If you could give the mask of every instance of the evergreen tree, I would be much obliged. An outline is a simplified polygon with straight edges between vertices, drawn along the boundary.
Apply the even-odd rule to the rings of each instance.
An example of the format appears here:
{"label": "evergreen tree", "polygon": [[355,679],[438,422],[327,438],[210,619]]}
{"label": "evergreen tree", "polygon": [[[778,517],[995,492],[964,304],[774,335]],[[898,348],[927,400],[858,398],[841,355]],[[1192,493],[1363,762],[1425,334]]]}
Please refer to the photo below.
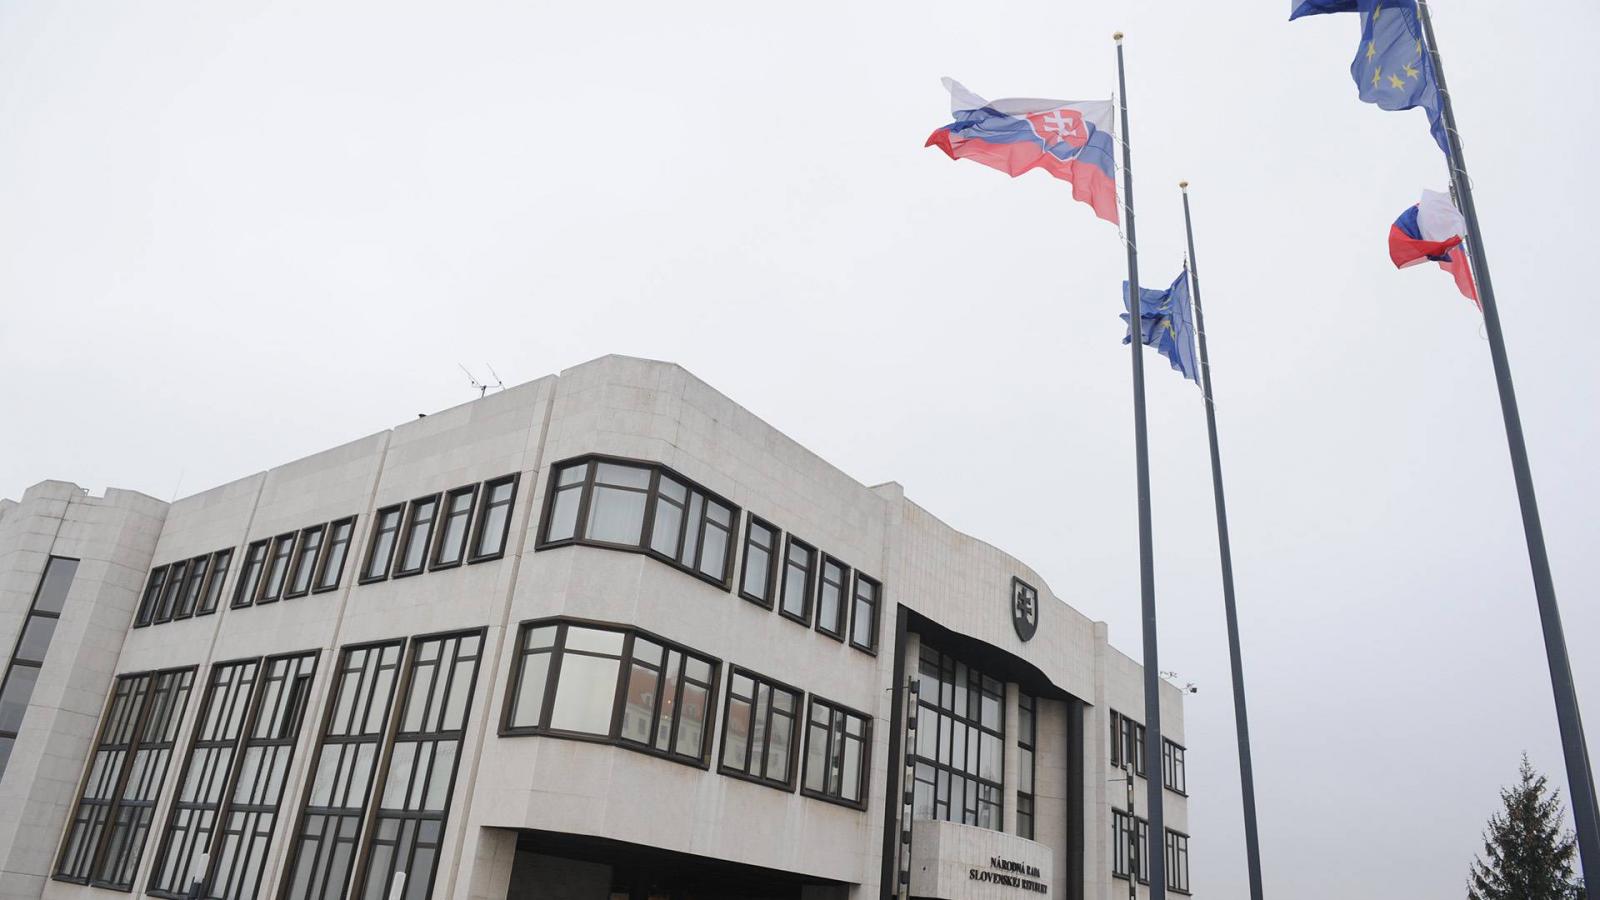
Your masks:
{"label": "evergreen tree", "polygon": [[1491,817],[1484,835],[1484,857],[1474,858],[1468,885],[1468,900],[1584,900],[1583,884],[1574,873],[1576,849],[1574,833],[1560,830],[1564,812],[1558,791],[1547,794],[1547,779],[1532,769],[1525,753],[1520,766],[1520,784],[1501,790],[1504,809]]}

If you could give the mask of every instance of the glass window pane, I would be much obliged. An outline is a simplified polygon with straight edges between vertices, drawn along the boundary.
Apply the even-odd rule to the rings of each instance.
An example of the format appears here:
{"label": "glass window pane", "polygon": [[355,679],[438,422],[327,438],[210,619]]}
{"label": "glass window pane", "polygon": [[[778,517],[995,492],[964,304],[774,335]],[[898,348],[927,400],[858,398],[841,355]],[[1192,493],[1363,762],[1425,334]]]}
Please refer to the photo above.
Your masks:
{"label": "glass window pane", "polygon": [[681,755],[701,758],[702,752],[705,716],[709,697],[707,689],[687,682],[683,687],[678,719],[675,751]]}
{"label": "glass window pane", "polygon": [[720,580],[725,577],[725,568],[729,531],[707,523],[699,568],[701,573]]}
{"label": "glass window pane", "polygon": [[525,656],[511,723],[512,727],[538,727],[541,718],[550,665],[551,655],[547,652],[538,652]]}
{"label": "glass window pane", "polygon": [[637,488],[642,490],[648,488],[651,473],[648,469],[603,462],[597,465],[596,480],[598,484]]}
{"label": "glass window pane", "polygon": [[[659,553],[676,558],[683,519],[682,506],[663,498],[658,497],[655,509],[655,516],[652,527],[651,548]],[[663,487],[667,483],[663,479]]]}
{"label": "glass window pane", "polygon": [[11,666],[6,678],[3,690],[0,694],[0,731],[17,732],[36,682],[39,670],[30,666]]}
{"label": "glass window pane", "polygon": [[61,557],[51,557],[48,561],[34,601],[33,609],[43,612],[58,613],[62,610],[69,588],[79,564],[78,560]]}
{"label": "glass window pane", "polygon": [[638,491],[620,490],[596,485],[591,501],[586,538],[603,542],[634,545],[640,544],[647,494]]}
{"label": "glass window pane", "polygon": [[770,555],[765,548],[752,542],[747,545],[744,575],[741,588],[747,594],[769,600],[767,589]]}
{"label": "glass window pane", "polygon": [[567,629],[565,649],[620,655],[624,645],[624,634],[620,632],[572,626]]}
{"label": "glass window pane", "polygon": [[601,735],[609,734],[619,668],[619,660],[569,654],[562,658],[558,679],[557,690],[550,717],[550,728]]}
{"label": "glass window pane", "polygon": [[15,653],[15,659],[36,662],[42,662],[58,621],[57,619],[31,615],[26,622],[23,632]]}
{"label": "glass window pane", "polygon": [[565,540],[574,537],[581,492],[580,486],[557,491],[551,512],[545,540],[554,541]]}
{"label": "glass window pane", "polygon": [[624,739],[648,744],[651,736],[651,726],[661,685],[660,670],[636,662],[631,666],[619,736]]}
{"label": "glass window pane", "polygon": [[722,762],[724,766],[742,771],[745,771],[745,761],[750,733],[751,704],[749,699],[742,699],[737,696],[730,696],[727,715],[724,728]]}

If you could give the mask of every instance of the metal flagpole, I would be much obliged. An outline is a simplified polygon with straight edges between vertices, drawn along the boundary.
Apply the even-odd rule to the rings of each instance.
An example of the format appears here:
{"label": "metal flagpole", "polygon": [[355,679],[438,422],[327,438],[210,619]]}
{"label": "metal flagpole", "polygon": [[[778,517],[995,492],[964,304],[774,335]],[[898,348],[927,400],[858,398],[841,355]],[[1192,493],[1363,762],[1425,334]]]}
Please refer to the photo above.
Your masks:
{"label": "metal flagpole", "polygon": [[1427,2],[1419,0],[1420,18],[1433,65],[1447,139],[1452,181],[1467,228],[1466,243],[1480,301],[1505,425],[1547,655],[1585,884],[1591,897],[1600,891],[1600,822],[1596,810],[1596,797],[1571,667],[1545,545],[1519,413],[1484,247],[1462,150]]}
{"label": "metal flagpole", "polygon": [[1163,775],[1158,662],[1147,435],[1142,360],[1142,328],[1133,201],[1130,139],[1122,33],[1114,34],[1117,50],[1119,98],[1122,129],[1123,182],[1128,278],[1128,296],[1133,395],[1143,638],[1143,655],[1145,706],[1147,793],[1147,812],[1150,836],[1147,849],[1150,865],[1149,900],[1166,900]]}
{"label": "metal flagpole", "polygon": [[1187,180],[1179,183],[1182,192],[1188,256],[1189,286],[1194,308],[1208,434],[1221,565],[1223,593],[1229,647],[1239,760],[1248,870],[1251,900],[1262,900],[1263,895],[1254,786],[1231,554],[1231,544],[1228,529],[1206,335],[1196,264]]}

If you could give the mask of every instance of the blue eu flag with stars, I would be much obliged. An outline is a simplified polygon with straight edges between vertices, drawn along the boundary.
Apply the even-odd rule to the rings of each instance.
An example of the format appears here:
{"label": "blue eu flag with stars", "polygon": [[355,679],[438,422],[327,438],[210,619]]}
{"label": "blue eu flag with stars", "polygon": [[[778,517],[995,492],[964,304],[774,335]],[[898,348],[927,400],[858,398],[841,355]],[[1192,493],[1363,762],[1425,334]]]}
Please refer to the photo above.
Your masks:
{"label": "blue eu flag with stars", "polygon": [[1403,110],[1421,107],[1426,111],[1434,139],[1443,152],[1449,153],[1432,59],[1425,46],[1416,0],[1291,0],[1291,19],[1309,15],[1343,12],[1358,12],[1362,23],[1362,38],[1351,66],[1351,74],[1358,88],[1359,98],[1387,110]]}
{"label": "blue eu flag with stars", "polygon": [[[1166,290],[1139,289],[1142,344],[1154,348],[1169,360],[1172,368],[1199,385],[1199,374],[1195,349],[1195,337],[1187,269]],[[1128,282],[1124,281],[1123,288],[1125,310],[1129,307]],[[1120,316],[1126,322],[1130,318],[1127,312]],[[1131,334],[1123,339],[1124,345],[1131,341]]]}

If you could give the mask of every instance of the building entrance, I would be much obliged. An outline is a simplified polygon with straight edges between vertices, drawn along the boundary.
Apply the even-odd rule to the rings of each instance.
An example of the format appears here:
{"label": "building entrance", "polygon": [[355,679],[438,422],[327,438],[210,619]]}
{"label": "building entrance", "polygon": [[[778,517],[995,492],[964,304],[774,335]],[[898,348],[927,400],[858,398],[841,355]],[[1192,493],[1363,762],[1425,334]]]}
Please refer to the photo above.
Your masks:
{"label": "building entrance", "polygon": [[806,877],[802,875],[616,841],[577,835],[530,831],[520,833],[507,900],[843,900],[847,895],[846,885]]}

